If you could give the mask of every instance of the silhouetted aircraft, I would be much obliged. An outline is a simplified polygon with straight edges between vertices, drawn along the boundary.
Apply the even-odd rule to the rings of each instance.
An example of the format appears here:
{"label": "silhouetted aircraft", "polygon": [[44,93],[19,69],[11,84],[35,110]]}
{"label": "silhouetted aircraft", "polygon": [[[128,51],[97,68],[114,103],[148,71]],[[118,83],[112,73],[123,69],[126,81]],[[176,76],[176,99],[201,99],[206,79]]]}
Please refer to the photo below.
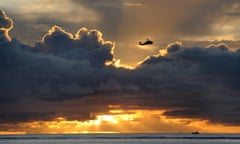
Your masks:
{"label": "silhouetted aircraft", "polygon": [[139,45],[152,45],[153,43],[153,41],[152,41],[148,39],[147,39],[143,44],[140,40]]}

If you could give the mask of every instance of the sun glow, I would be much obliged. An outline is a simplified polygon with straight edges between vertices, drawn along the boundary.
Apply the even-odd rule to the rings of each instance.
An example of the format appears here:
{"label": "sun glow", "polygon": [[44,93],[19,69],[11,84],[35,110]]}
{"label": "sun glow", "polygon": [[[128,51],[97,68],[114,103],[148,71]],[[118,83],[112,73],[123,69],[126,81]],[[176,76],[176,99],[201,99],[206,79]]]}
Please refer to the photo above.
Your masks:
{"label": "sun glow", "polygon": [[105,65],[108,66],[113,66],[117,68],[124,68],[129,70],[133,70],[137,67],[135,66],[124,64],[122,64],[120,59],[116,59],[118,60],[114,59],[116,60],[110,61],[105,62]]}
{"label": "sun glow", "polygon": [[162,56],[168,55],[166,54],[168,53],[166,49],[160,49],[159,51],[159,55]]}
{"label": "sun glow", "polygon": [[35,121],[31,122],[21,123],[13,126],[18,128],[15,130],[21,132],[0,132],[0,134],[23,134],[44,133],[53,134],[66,133],[70,134],[81,133],[123,133],[142,132],[147,133],[145,132],[157,133],[161,132],[166,133],[190,133],[197,130],[204,133],[221,132],[223,129],[225,133],[238,132],[240,131],[240,127],[226,126],[219,124],[212,124],[208,122],[210,121],[199,119],[179,118],[169,117],[163,114],[167,110],[145,110],[139,109],[125,110],[110,104],[109,108],[110,108],[108,112],[91,114],[92,119],[88,120],[69,120],[63,117],[58,117],[51,121]]}

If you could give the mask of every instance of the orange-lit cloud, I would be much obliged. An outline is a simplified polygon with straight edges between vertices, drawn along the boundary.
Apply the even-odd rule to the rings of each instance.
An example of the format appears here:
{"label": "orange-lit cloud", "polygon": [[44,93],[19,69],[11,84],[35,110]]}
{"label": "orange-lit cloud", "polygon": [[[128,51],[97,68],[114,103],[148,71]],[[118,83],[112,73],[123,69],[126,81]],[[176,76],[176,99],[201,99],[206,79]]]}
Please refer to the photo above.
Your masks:
{"label": "orange-lit cloud", "polygon": [[213,124],[208,122],[208,120],[181,118],[168,117],[164,115],[165,110],[141,110],[137,109],[133,110],[113,109],[110,109],[108,113],[92,114],[93,119],[84,121],[72,120],[68,120],[63,117],[58,117],[53,120],[49,121],[37,121],[22,123],[16,125],[15,131],[5,131],[0,132],[0,134],[21,134],[44,133],[56,134],[71,133],[133,133],[144,133],[148,132],[153,133],[190,133],[197,130],[203,133],[216,133],[223,132],[224,129],[224,133],[235,133],[240,131],[240,127],[229,126],[225,126],[220,124]]}

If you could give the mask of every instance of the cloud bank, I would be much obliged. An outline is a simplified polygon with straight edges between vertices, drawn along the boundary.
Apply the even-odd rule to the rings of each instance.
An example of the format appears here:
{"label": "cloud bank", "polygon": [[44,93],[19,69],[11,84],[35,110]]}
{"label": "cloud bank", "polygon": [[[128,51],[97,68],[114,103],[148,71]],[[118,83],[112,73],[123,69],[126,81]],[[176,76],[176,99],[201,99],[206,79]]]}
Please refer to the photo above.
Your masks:
{"label": "cloud bank", "polygon": [[164,57],[159,54],[147,57],[139,66],[132,70],[124,68],[118,68],[112,65],[108,66],[104,63],[114,61],[114,43],[109,41],[105,41],[101,32],[97,30],[89,30],[86,28],[80,28],[74,35],[57,26],[53,26],[43,37],[41,42],[36,43],[35,46],[29,46],[14,38],[11,39],[8,35],[9,30],[13,27],[13,22],[1,9],[0,16],[0,28],[1,32],[0,53],[0,113],[1,117],[0,124],[24,122],[38,120],[50,120],[62,115],[70,119],[74,119],[81,120],[90,119],[90,113],[106,111],[106,105],[113,104],[117,104],[123,106],[135,106],[141,109],[166,109],[165,115],[175,117],[199,118],[228,125],[240,125],[240,114],[239,110],[240,94],[240,80],[239,76],[240,68],[240,50],[232,51],[224,44],[212,45],[205,47],[184,47],[178,42],[170,44],[166,47],[167,53]]}

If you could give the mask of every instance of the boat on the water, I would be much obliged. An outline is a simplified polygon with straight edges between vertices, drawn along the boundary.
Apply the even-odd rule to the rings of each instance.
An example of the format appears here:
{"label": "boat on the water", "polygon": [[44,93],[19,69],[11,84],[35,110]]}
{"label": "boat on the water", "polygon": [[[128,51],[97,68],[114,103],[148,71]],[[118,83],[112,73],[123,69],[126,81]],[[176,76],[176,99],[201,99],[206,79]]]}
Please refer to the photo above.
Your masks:
{"label": "boat on the water", "polygon": [[192,132],[192,134],[201,134],[197,131],[193,131],[195,132]]}

